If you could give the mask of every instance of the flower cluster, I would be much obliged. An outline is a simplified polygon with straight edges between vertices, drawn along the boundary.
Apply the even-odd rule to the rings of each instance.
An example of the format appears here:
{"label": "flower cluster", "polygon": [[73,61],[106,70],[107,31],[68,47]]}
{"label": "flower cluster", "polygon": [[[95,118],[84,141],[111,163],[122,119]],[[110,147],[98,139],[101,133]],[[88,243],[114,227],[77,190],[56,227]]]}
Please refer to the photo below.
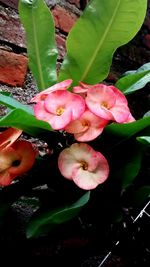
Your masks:
{"label": "flower cluster", "polygon": [[54,130],[64,130],[69,133],[74,134],[75,140],[82,142],[90,141],[94,139],[100,135],[105,127],[110,121],[114,121],[118,123],[123,123],[127,122],[134,121],[129,109],[127,101],[123,93],[113,86],[108,86],[103,84],[89,85],[82,83],[80,85],[73,88],[73,92],[66,90],[71,86],[72,80],[70,79],[59,83],[47,89],[36,95],[31,101],[37,103],[34,107],[34,112],[37,119],[43,120],[47,122],[51,125]]}
{"label": "flower cluster", "polygon": [[35,151],[31,143],[27,141],[23,140],[17,140],[20,136],[22,134],[22,130],[17,129],[13,128],[8,128],[8,129],[1,133],[0,136],[0,186],[4,186],[9,185],[12,181],[14,179],[18,176],[21,175],[30,169],[33,165],[35,161],[35,158],[37,154],[37,151]]}
{"label": "flower cluster", "polygon": [[[101,134],[105,127],[109,123],[113,121],[119,123],[124,123],[134,121],[129,109],[127,101],[123,93],[120,92],[116,87],[103,84],[90,85],[80,82],[80,85],[73,87],[72,92],[67,90],[72,85],[72,80],[68,79],[53,86],[43,91],[32,98],[31,102],[35,102],[34,109],[34,113],[37,119],[43,120],[49,123],[54,130],[58,130],[65,131],[71,134],[74,134],[74,137],[77,141],[82,142],[92,141]],[[89,145],[81,143],[80,144],[76,143],[69,148],[64,149],[61,153],[58,160],[58,166],[61,173],[65,178],[73,180],[81,189],[93,189],[99,184],[105,181],[108,176],[109,170],[107,161],[101,153],[93,150]]]}

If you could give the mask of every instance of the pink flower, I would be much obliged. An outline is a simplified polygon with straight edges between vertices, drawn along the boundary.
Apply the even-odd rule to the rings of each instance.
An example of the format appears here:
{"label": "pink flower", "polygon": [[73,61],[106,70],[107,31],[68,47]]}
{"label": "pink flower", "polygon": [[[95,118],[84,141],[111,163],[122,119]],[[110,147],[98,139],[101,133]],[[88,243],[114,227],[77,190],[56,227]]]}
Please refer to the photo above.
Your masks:
{"label": "pink flower", "polygon": [[58,83],[43,91],[39,93],[35,96],[32,98],[30,102],[34,102],[37,103],[37,102],[45,100],[45,99],[50,93],[55,91],[58,90],[65,90],[69,88],[72,83],[72,81],[73,80],[70,79],[66,80],[62,82]]}
{"label": "pink flower", "polygon": [[92,86],[87,84],[86,84],[82,82],[79,82],[80,86],[77,86],[73,87],[73,92],[79,94],[83,97],[85,98],[87,94],[88,89]]}
{"label": "pink flower", "polygon": [[73,121],[68,125],[65,127],[66,132],[74,134],[75,139],[78,141],[83,142],[90,141],[94,139],[101,134],[104,128],[108,123],[108,121],[97,116],[90,111],[88,110],[86,110],[81,116],[80,118],[74,121]]}
{"label": "pink flower", "polygon": [[73,180],[75,184],[79,187],[83,189],[88,190],[96,188],[99,184],[103,183],[107,178],[109,174],[109,167],[108,163],[106,159],[101,153],[96,151],[91,147],[88,145],[84,143],[75,143],[70,146],[70,147],[63,150],[60,154],[58,160],[58,166],[61,173],[64,177],[70,180]]}
{"label": "pink flower", "polygon": [[126,121],[123,122],[125,123],[134,122],[135,120],[135,118],[133,117],[131,113],[130,113]]}
{"label": "pink flower", "polygon": [[53,129],[58,130],[60,130],[67,126],[72,120],[76,120],[77,119],[81,116],[85,109],[85,102],[83,98],[81,96],[77,95],[65,90],[57,90],[52,92],[46,97],[44,101],[39,101],[34,107],[34,112],[37,119],[43,120],[47,122],[51,125]]}
{"label": "pink flower", "polygon": [[10,128],[0,134],[0,186],[5,186],[9,185],[12,181],[13,179],[29,170],[33,165],[34,164],[36,155],[37,155],[37,151],[35,151],[30,142],[22,140],[17,140],[17,138],[21,135],[22,131],[18,129]]}
{"label": "pink flower", "polygon": [[129,116],[130,112],[126,98],[123,93],[113,86],[109,86],[102,84],[98,84],[88,88],[87,95],[86,99],[85,100],[88,107],[90,111],[94,113],[96,115],[104,119],[109,120],[115,121],[119,123],[122,123],[126,121]]}

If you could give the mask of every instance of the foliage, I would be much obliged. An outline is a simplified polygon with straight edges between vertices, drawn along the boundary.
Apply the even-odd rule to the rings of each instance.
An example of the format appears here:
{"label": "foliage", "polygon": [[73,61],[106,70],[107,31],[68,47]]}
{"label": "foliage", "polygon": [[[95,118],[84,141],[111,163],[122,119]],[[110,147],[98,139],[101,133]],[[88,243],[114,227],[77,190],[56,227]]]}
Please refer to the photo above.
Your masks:
{"label": "foliage", "polygon": [[[48,144],[48,153],[38,156],[34,165],[28,173],[29,178],[17,179],[15,184],[9,185],[8,191],[3,187],[0,192],[1,206],[1,215],[6,212],[8,207],[23,196],[31,198],[35,196],[39,198],[37,209],[27,227],[27,238],[36,237],[47,233],[55,226],[82,214],[82,210],[88,211],[88,207],[92,207],[92,201],[96,196],[101,214],[105,214],[105,210],[109,210],[108,221],[112,221],[120,209],[119,203],[124,193],[128,194],[129,188],[135,184],[142,165],[143,156],[150,142],[150,119],[149,115],[135,121],[130,112],[125,95],[130,94],[144,87],[150,80],[150,63],[145,64],[137,70],[127,72],[113,85],[98,84],[106,79],[110,69],[113,56],[117,48],[129,42],[136,34],[142,25],[146,11],[147,0],[125,0],[121,1],[115,0],[93,0],[89,4],[70,32],[66,42],[67,52],[57,77],[56,63],[57,57],[57,50],[55,42],[55,31],[51,13],[43,0],[20,0],[19,7],[19,14],[27,35],[27,46],[30,68],[37,83],[37,88],[40,92],[34,99],[34,108],[28,105],[24,105],[4,93],[0,93],[0,103],[8,108],[6,115],[0,118],[0,127],[11,127],[20,129],[29,137],[37,137]],[[133,196],[139,206],[150,194],[150,185],[143,185],[135,190]],[[77,146],[74,141],[88,142],[88,145],[79,145],[82,150],[76,153]],[[89,109],[86,115],[86,120],[82,117],[85,107]],[[97,128],[97,122],[100,126],[99,130],[93,135]],[[104,184],[100,185],[107,177],[109,172],[109,177]],[[9,198],[5,201],[7,193],[11,192]],[[95,100],[98,96],[101,102],[101,110],[100,103]],[[66,108],[66,115],[60,119]],[[102,180],[98,180],[100,175],[104,176]],[[107,95],[107,104],[103,99]],[[16,193],[16,185],[20,186]],[[112,203],[108,204],[110,196]],[[59,157],[59,166],[56,164]],[[89,122],[93,127],[89,128]],[[47,189],[43,190],[43,184]],[[62,109],[60,102],[64,105]],[[89,190],[86,194],[84,190]],[[112,216],[112,206],[114,212]],[[56,112],[54,117],[54,108]]]}

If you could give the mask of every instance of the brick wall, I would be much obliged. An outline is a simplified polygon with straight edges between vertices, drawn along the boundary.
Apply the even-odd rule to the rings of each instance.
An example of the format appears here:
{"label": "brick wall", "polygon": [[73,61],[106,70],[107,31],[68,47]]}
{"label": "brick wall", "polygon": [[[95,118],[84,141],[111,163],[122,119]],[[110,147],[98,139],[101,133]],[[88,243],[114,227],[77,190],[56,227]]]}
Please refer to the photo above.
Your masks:
{"label": "brick wall", "polygon": [[[28,66],[28,61],[26,51],[25,36],[24,31],[20,23],[17,8],[18,4],[18,0],[0,0],[0,81],[1,85],[7,85],[11,87],[22,87],[26,88],[26,83],[27,73],[29,73]],[[143,64],[150,61],[150,18],[149,14],[150,6],[150,0],[148,0],[149,6],[146,19],[142,28],[135,38],[127,45],[117,50],[114,57],[113,63],[110,74],[108,80],[113,82],[117,79],[120,74],[127,70],[132,69],[138,67]],[[47,3],[53,14],[56,28],[56,41],[59,49],[58,66],[59,66],[65,53],[65,40],[68,33],[86,5],[88,1],[86,0],[67,0],[69,1],[61,0],[46,0]]]}

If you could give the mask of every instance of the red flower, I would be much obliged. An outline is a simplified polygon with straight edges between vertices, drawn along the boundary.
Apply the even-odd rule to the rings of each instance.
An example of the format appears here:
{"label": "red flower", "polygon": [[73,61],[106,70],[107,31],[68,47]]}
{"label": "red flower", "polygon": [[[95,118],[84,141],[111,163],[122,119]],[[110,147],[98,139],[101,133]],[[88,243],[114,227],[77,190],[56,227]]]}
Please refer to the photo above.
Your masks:
{"label": "red flower", "polygon": [[30,142],[23,140],[17,140],[17,138],[21,135],[22,131],[18,129],[12,128],[10,128],[0,134],[0,186],[4,186],[9,185],[12,181],[12,180],[26,172],[33,166],[37,153]]}

